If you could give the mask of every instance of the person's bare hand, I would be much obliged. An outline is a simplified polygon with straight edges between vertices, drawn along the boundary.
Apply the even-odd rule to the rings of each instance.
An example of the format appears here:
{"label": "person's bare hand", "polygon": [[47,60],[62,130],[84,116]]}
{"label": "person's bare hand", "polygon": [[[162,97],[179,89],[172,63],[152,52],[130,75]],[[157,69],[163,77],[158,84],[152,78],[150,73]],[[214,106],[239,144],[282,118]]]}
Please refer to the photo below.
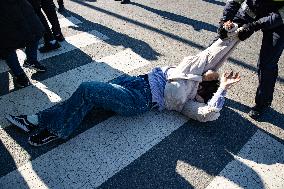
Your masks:
{"label": "person's bare hand", "polygon": [[222,83],[219,85],[225,89],[228,89],[234,84],[240,81],[240,76],[238,72],[236,73],[235,74],[232,70],[230,73],[228,72],[223,73],[221,79],[220,83]]}
{"label": "person's bare hand", "polygon": [[232,29],[235,25],[234,24],[231,20],[227,21],[223,24],[223,26],[227,31],[228,31]]}

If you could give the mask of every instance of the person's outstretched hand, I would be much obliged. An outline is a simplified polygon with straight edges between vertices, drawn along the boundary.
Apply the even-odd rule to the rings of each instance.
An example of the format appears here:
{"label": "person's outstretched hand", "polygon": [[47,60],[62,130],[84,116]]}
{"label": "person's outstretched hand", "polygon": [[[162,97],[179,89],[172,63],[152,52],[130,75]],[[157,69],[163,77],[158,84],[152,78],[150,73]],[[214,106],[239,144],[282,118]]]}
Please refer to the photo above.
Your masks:
{"label": "person's outstretched hand", "polygon": [[223,73],[221,77],[220,84],[220,86],[227,90],[228,89],[234,84],[240,81],[240,76],[238,72],[236,73],[235,74],[232,70],[230,73],[228,72]]}

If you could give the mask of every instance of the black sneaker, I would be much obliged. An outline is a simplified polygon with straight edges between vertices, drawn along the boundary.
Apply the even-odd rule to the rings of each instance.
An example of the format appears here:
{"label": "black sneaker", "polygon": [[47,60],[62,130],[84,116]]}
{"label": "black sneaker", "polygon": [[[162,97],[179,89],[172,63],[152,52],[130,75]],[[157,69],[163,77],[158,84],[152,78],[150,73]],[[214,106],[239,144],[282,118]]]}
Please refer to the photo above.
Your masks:
{"label": "black sneaker", "polygon": [[251,108],[250,112],[248,113],[250,117],[256,120],[260,119],[262,116],[264,112],[269,106],[270,105],[264,106],[255,105],[255,106]]}
{"label": "black sneaker", "polygon": [[19,76],[15,76],[16,85],[21,88],[27,87],[27,86],[31,85],[31,84],[28,78],[25,73],[21,74]]}
{"label": "black sneaker", "polygon": [[30,62],[28,61],[24,61],[23,67],[24,67],[28,68],[33,69],[40,72],[45,72],[46,70],[46,68],[37,61]]}
{"label": "black sneaker", "polygon": [[36,134],[29,137],[28,140],[29,144],[33,146],[41,146],[51,142],[55,140],[59,139],[59,137],[51,133],[46,129],[44,130],[43,130]]}
{"label": "black sneaker", "polygon": [[63,42],[65,39],[62,33],[58,33],[60,34],[55,34],[54,36],[55,40],[60,41],[58,42]]}
{"label": "black sneaker", "polygon": [[56,40],[55,43],[51,43],[51,42],[43,44],[45,45],[41,47],[40,46],[39,51],[42,53],[46,53],[57,49],[61,47],[61,46]]}
{"label": "black sneaker", "polygon": [[130,2],[130,0],[122,0],[121,3],[122,4],[129,4]]}
{"label": "black sneaker", "polygon": [[14,125],[23,130],[26,132],[29,132],[35,129],[37,126],[31,123],[27,120],[27,116],[25,115],[15,116],[11,115],[7,115],[6,118],[6,119]]}

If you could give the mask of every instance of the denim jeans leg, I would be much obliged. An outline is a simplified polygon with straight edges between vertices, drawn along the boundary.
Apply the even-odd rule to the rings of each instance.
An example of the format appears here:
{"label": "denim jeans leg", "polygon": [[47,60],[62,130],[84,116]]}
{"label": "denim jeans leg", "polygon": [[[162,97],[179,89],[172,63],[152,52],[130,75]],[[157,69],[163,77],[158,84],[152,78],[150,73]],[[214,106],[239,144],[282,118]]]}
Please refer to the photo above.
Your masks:
{"label": "denim jeans leg", "polygon": [[18,76],[24,73],[24,72],[18,60],[17,53],[16,55],[16,50],[12,50],[14,51],[11,51],[8,55],[6,59],[6,62],[9,67],[15,76]]}
{"label": "denim jeans leg", "polygon": [[38,44],[38,40],[36,40],[32,42],[26,46],[25,52],[27,57],[27,61],[29,62],[33,62],[37,61],[37,54]]}
{"label": "denim jeans leg", "polygon": [[100,82],[92,81],[94,82],[86,82],[82,83],[69,99],[44,111],[39,114],[40,127],[48,129],[49,131],[58,136],[65,139],[75,130],[76,130],[85,116],[91,109],[95,107],[100,108],[107,110],[111,110],[119,114],[128,116],[140,114],[150,110],[150,98],[146,98],[142,87],[141,91],[134,89],[134,91],[131,87],[127,88],[117,84]]}

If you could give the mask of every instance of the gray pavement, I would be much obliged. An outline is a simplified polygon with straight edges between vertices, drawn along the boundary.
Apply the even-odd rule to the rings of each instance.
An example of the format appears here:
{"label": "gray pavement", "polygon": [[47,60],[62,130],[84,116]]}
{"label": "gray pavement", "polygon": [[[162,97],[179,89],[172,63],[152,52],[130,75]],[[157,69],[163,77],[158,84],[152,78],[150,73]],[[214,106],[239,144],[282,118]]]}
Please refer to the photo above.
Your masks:
{"label": "gray pavement", "polygon": [[68,41],[62,44],[62,50],[40,56],[41,63],[49,70],[42,75],[26,70],[34,85],[21,89],[14,88],[12,77],[4,62],[0,62],[0,112],[0,151],[0,188],[131,188],[284,188],[284,112],[283,108],[284,90],[284,55],[279,62],[279,75],[276,86],[272,106],[261,121],[254,121],[246,114],[253,105],[257,83],[256,66],[261,40],[261,32],[256,33],[248,40],[240,44],[220,71],[229,70],[240,71],[242,78],[241,82],[232,88],[228,94],[225,106],[218,121],[208,123],[200,123],[186,118],[173,112],[150,112],[144,115],[131,118],[117,116],[110,112],[91,112],[84,121],[81,128],[68,140],[56,142],[41,148],[30,147],[27,141],[28,135],[11,126],[4,118],[5,114],[29,114],[36,113],[68,98],[81,82],[91,80],[108,81],[124,73],[132,75],[146,73],[156,66],[176,65],[186,56],[193,55],[199,52],[212,42],[216,35],[217,24],[224,5],[223,0],[180,0],[172,1],[168,0],[158,1],[137,0],[125,6],[114,0],[87,1],[81,0],[65,1],[67,11],[60,15],[62,30]]}

